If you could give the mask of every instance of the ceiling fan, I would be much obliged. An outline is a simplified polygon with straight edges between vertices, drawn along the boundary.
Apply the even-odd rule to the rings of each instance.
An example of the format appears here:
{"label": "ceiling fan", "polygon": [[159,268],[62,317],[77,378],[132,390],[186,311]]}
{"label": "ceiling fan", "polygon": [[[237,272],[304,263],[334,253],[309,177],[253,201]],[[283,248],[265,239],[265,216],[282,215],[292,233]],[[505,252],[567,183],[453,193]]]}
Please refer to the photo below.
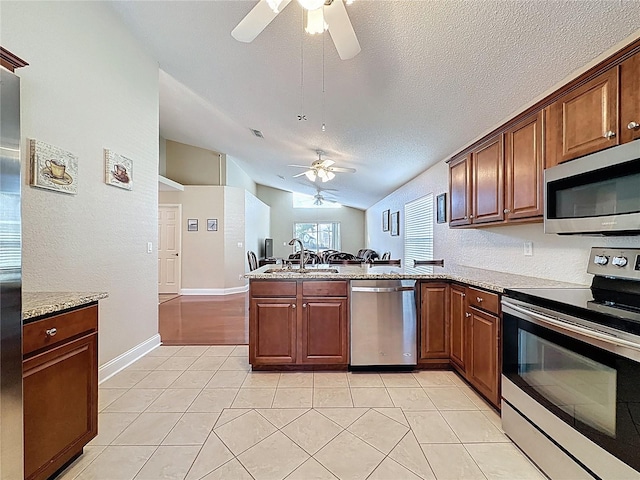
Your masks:
{"label": "ceiling fan", "polygon": [[323,205],[325,201],[327,201],[331,203],[336,203],[336,201],[325,198],[325,196],[321,193],[326,190],[324,190],[319,188],[317,188],[317,192],[315,196],[314,194],[314,199],[313,204],[317,206]]}
{"label": "ceiling fan", "polygon": [[[297,0],[307,12],[307,22],[305,30],[310,34],[321,33],[328,28],[341,60],[353,59],[361,50],[359,43],[345,7],[343,0]],[[292,0],[259,0],[255,7],[245,16],[233,30],[231,34],[236,40],[247,43],[253,41]],[[354,0],[346,0],[349,5]]]}
{"label": "ceiling fan", "polygon": [[344,167],[334,167],[335,161],[327,159],[322,160],[321,156],[324,152],[320,150],[316,152],[318,155],[318,159],[312,163],[310,167],[301,165],[287,165],[291,167],[304,168],[308,170],[292,177],[296,178],[305,175],[310,181],[314,182],[319,178],[322,182],[326,182],[335,178],[335,172],[354,173],[357,169]]}

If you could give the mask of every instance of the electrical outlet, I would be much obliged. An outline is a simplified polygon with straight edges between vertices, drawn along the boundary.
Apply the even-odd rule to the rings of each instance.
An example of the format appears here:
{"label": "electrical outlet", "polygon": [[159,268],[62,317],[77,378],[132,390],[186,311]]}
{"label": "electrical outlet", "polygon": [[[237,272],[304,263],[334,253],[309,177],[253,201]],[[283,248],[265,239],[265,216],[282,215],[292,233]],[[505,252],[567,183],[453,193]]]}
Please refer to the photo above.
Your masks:
{"label": "electrical outlet", "polygon": [[529,242],[524,242],[524,256],[533,256],[533,242]]}
{"label": "electrical outlet", "polygon": [[237,245],[238,248],[242,248],[243,247],[243,243],[242,242],[238,242]]}
{"label": "electrical outlet", "polygon": [[152,242],[147,242],[147,253],[152,253],[153,249],[153,245]]}

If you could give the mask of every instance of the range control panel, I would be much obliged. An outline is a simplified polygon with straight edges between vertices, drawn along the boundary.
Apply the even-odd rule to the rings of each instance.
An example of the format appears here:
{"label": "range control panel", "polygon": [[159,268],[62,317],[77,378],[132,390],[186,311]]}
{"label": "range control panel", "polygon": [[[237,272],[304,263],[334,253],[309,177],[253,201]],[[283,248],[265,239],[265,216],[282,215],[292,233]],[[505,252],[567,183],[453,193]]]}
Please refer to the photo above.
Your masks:
{"label": "range control panel", "polygon": [[640,249],[630,248],[621,249],[592,247],[587,271],[592,274],[602,276],[640,280]]}

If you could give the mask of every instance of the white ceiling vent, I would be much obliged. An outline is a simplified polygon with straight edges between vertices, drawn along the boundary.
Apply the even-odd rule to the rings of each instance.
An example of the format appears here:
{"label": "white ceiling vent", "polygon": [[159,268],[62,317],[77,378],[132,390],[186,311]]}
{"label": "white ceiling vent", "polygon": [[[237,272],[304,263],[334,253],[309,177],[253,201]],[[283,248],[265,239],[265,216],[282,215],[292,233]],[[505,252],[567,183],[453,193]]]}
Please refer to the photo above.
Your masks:
{"label": "white ceiling vent", "polygon": [[264,138],[263,133],[261,131],[254,129],[250,129],[250,130],[253,134],[255,136],[259,138]]}

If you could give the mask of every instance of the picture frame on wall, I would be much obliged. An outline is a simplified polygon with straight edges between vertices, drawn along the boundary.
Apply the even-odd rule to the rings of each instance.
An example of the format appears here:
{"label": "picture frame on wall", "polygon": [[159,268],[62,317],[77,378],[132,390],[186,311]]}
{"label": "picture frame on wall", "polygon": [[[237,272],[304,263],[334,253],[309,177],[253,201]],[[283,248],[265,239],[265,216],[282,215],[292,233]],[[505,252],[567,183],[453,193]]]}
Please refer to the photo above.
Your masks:
{"label": "picture frame on wall", "polygon": [[210,231],[217,231],[218,229],[218,220],[216,219],[207,219],[207,230]]}
{"label": "picture frame on wall", "polygon": [[389,231],[389,224],[390,210],[384,210],[382,214],[382,231],[385,232]]}
{"label": "picture frame on wall", "polygon": [[198,231],[198,219],[188,219],[187,222],[187,231]]}
{"label": "picture frame on wall", "polygon": [[436,196],[437,201],[436,204],[436,219],[437,223],[446,223],[447,221],[446,196],[446,192]]}
{"label": "picture frame on wall", "polygon": [[390,215],[390,220],[391,236],[399,236],[399,211],[396,211]]}
{"label": "picture frame on wall", "polygon": [[56,146],[34,139],[29,139],[29,152],[31,163],[31,180],[30,184],[35,187],[73,195],[77,194],[78,182],[78,157],[72,153]]}
{"label": "picture frame on wall", "polygon": [[105,148],[104,150],[105,172],[105,183],[109,185],[128,190],[132,190],[133,184],[133,160]]}

